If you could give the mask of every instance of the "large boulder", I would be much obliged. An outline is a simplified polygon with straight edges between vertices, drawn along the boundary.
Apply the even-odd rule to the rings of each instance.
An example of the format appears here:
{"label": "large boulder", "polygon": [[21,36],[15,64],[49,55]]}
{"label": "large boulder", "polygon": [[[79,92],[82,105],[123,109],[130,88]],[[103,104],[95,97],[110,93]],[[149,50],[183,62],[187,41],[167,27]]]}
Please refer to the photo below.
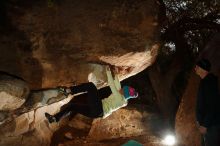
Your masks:
{"label": "large boulder", "polygon": [[[66,103],[61,99],[66,98],[59,95],[57,91],[52,88],[62,85],[70,86],[69,85],[92,81],[99,87],[106,86],[105,65],[109,64],[113,65],[115,70],[119,75],[120,80],[136,74],[140,72],[152,64],[156,58],[159,45],[154,43],[156,36],[158,24],[158,4],[152,0],[135,1],[101,0],[73,0],[75,1],[67,0],[58,1],[46,0],[26,0],[22,1],[12,0],[1,2],[5,25],[0,25],[1,34],[0,35],[0,70],[21,77],[29,83],[31,89],[46,89],[44,90],[31,92],[30,97],[26,103],[31,106],[31,110],[21,114],[13,116],[1,112],[0,119],[9,118],[9,120],[0,125],[0,145],[30,145],[29,141],[33,145],[49,145],[52,134],[57,127],[51,127],[45,120],[44,113],[48,112],[52,114],[58,111],[60,105]],[[27,93],[20,87],[18,91],[10,93],[12,87],[2,86],[10,89],[2,93],[12,104],[4,104],[1,109],[8,110],[13,110],[21,106],[25,101]],[[133,127],[134,123],[131,122],[128,126],[122,124],[121,129],[125,128],[123,136],[127,136],[132,135],[132,129],[135,129],[135,134],[137,135],[143,132],[141,122],[139,123],[137,127]],[[136,123],[141,119],[147,118],[143,114],[134,110],[137,116],[129,114],[130,115],[120,118],[134,118]],[[113,123],[109,122],[109,127],[114,126]],[[117,116],[111,121],[113,122],[117,120]],[[125,131],[129,131],[129,135],[126,135]],[[127,114],[129,110],[123,111]],[[117,136],[113,128],[113,133]],[[107,132],[104,136],[108,136]],[[61,100],[60,102],[52,103]],[[19,94],[13,95],[18,92]]]}
{"label": "large boulder", "polygon": [[36,89],[52,87],[60,85],[70,85],[74,81],[78,83],[87,82],[89,74],[93,73],[98,81],[105,81],[102,65],[109,64],[114,65],[120,75],[120,79],[124,79],[141,71],[153,63],[157,54],[158,45],[154,45],[158,24],[158,4],[152,0],[135,1],[101,0],[76,0],[50,1],[41,0],[35,1],[36,0],[12,1],[2,1],[4,7],[6,18],[5,22],[7,27],[3,28],[3,32],[0,36],[0,70],[19,76],[23,78],[30,83],[31,89]]}
{"label": "large boulder", "polygon": [[20,107],[26,100],[29,94],[29,87],[27,83],[23,80],[16,77],[9,75],[4,74],[6,73],[0,73],[0,102],[1,100],[0,106],[0,110],[3,111],[9,111],[14,110]]}
{"label": "large boulder", "polygon": [[196,125],[195,113],[197,90],[198,90],[199,78],[193,73],[192,72],[190,79],[189,77],[189,82],[185,92],[182,98],[179,108],[177,112],[176,119],[176,126],[175,124],[176,129],[176,133],[178,138],[178,142],[179,142],[181,146],[200,146],[201,144],[201,136]]}
{"label": "large boulder", "polygon": [[141,112],[136,109],[120,109],[119,111],[115,112],[111,115],[105,119],[98,119],[94,120],[91,129],[89,133],[89,137],[93,139],[98,141],[103,140],[112,139],[116,138],[129,137],[143,135],[149,133],[149,129],[147,128],[149,124],[145,123],[151,115],[145,112]]}
{"label": "large boulder", "polygon": [[54,114],[58,112],[62,106],[71,100],[72,96],[69,96],[69,97],[65,99],[47,106],[39,107],[35,109],[31,110],[19,115],[13,115],[13,117],[8,117],[8,118],[4,123],[0,123],[0,146],[14,146],[19,145],[26,146],[30,146],[30,144],[33,146],[37,146],[41,145],[45,146],[49,146],[51,141],[51,138],[55,130],[59,128],[61,125],[55,123],[50,125],[44,115],[46,111],[47,112],[51,114]]}

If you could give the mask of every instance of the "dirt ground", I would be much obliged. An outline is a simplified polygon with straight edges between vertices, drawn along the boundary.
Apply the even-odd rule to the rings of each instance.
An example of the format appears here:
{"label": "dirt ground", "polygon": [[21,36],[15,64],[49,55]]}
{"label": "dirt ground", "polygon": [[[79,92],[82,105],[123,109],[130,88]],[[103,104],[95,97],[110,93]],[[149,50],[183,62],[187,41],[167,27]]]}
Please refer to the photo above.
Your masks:
{"label": "dirt ground", "polygon": [[[67,124],[68,125],[63,125],[61,128],[54,133],[52,138],[51,141],[51,145],[49,146],[120,146],[126,143],[130,140],[134,140],[140,143],[144,146],[163,146],[161,143],[161,138],[157,135],[156,137],[156,133],[160,130],[163,130],[161,129],[149,127],[149,129],[155,130],[159,130],[158,131],[149,131],[149,133],[143,135],[128,137],[124,137],[120,138],[103,140],[99,141],[92,139],[88,136],[90,129],[77,129],[72,127]],[[154,118],[154,121],[148,121],[151,122],[161,124],[159,123],[158,123],[158,119]],[[65,136],[68,132],[70,136]],[[158,125],[159,128],[162,125]],[[88,121],[91,122],[92,124],[92,121]]]}

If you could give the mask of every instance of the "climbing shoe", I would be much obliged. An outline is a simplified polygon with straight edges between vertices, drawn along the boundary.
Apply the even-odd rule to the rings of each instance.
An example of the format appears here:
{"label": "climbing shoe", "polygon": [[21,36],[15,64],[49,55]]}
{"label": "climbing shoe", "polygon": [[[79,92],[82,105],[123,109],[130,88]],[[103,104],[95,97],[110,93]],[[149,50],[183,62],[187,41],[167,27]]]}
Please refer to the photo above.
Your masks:
{"label": "climbing shoe", "polygon": [[58,87],[58,91],[66,96],[69,96],[67,95],[71,94],[71,90],[69,88],[65,87]]}
{"label": "climbing shoe", "polygon": [[48,113],[45,113],[45,116],[49,122],[50,123],[56,122],[56,118]]}

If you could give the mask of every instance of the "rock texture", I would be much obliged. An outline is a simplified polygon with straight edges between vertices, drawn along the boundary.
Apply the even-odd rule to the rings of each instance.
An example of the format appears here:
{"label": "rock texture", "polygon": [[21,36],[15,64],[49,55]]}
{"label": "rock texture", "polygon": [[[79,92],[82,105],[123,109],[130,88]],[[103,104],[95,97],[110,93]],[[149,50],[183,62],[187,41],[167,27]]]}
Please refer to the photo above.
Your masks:
{"label": "rock texture", "polygon": [[89,120],[89,119],[82,116],[78,116],[69,122],[69,127],[63,127],[56,131],[52,138],[52,142],[51,146],[63,145],[64,146],[75,146],[79,145],[86,146],[120,146],[127,142],[127,141],[131,139],[136,140],[140,143],[147,146],[162,146],[161,139],[155,136],[153,136],[151,128],[152,128],[151,122],[156,122],[158,119],[157,115],[150,113],[146,112],[146,109],[141,109],[138,105],[133,105],[132,108],[126,108],[120,109],[116,112],[115,112],[110,116],[105,119],[100,118],[93,121]]}
{"label": "rock texture", "polygon": [[61,93],[60,93],[58,89],[54,88],[55,89],[49,89],[34,91],[31,92],[29,96],[30,96],[28,100],[26,101],[25,106],[30,108],[33,109],[38,108],[36,107],[46,106],[46,105],[54,103],[59,101],[67,97]]}
{"label": "rock texture", "polygon": [[[45,120],[44,113],[48,112],[52,114],[59,110],[61,105],[65,104],[70,99],[59,94],[55,87],[62,85],[68,86],[90,81],[95,83],[98,88],[106,85],[105,65],[109,64],[113,66],[115,71],[119,76],[120,80],[127,78],[140,72],[152,64],[155,60],[158,53],[159,44],[153,43],[157,37],[158,5],[155,1],[151,0],[124,1],[112,0],[86,0],[82,1],[78,0],[37,0],[26,0],[22,1],[18,0],[12,0],[6,1],[4,0],[0,2],[0,16],[1,20],[0,25],[0,71],[6,72],[19,77],[26,81],[15,79],[6,80],[7,78],[0,75],[0,87],[0,98],[1,102],[0,107],[0,146],[10,145],[13,146],[18,145],[27,146],[31,145],[35,146],[40,145],[45,146],[50,145],[51,139],[54,132],[61,125],[50,125]],[[131,129],[137,129],[133,135],[139,135],[143,132],[141,122],[137,127],[133,127],[132,120],[129,126],[114,124],[120,116],[122,122],[126,120],[118,114],[109,122],[107,126],[119,126],[110,133],[105,133],[105,137],[114,134],[110,137],[131,136]],[[143,118],[142,114],[134,110],[138,117],[130,113],[128,116],[135,119],[134,123]],[[100,121],[93,124],[95,125],[91,133],[96,133],[102,129],[97,129],[99,124],[104,124],[104,122]],[[88,124],[78,124],[81,122],[74,122],[79,127],[88,128]],[[118,135],[117,131],[124,127],[124,135]],[[122,110],[122,113],[126,114],[130,112]],[[125,131],[130,131],[126,136]],[[29,88],[31,89],[30,95]]]}
{"label": "rock texture", "polygon": [[155,1],[151,0],[136,1],[100,0],[86,0],[82,1],[78,0],[73,1],[69,0],[58,1],[47,0],[49,1],[41,0],[37,1],[31,0],[18,1],[14,0],[3,1],[2,5],[4,12],[5,23],[2,27],[2,33],[0,36],[0,70],[19,76],[29,82],[31,89],[36,89],[52,87],[59,85],[70,85],[74,80],[78,83],[87,82],[89,74],[94,73],[97,80],[101,82],[106,80],[102,75],[102,64],[109,64],[114,65],[123,80],[124,79],[141,71],[150,65],[154,60],[157,53],[158,45],[154,45],[154,41],[156,37],[157,25],[158,6]]}
{"label": "rock texture", "polygon": [[144,114],[134,110],[125,110],[123,109],[119,111],[110,116],[105,119],[101,120],[103,119],[94,120],[93,122],[93,126],[91,128],[89,135],[93,140],[97,140],[97,141],[110,139],[126,137],[137,136],[147,134],[145,133],[150,132],[144,127],[148,124],[144,125],[145,124],[141,121],[147,121],[147,118],[150,116],[146,114],[144,116]]}
{"label": "rock texture", "polygon": [[16,109],[20,107],[26,100],[29,94],[29,88],[28,84],[24,81],[20,79],[9,75],[4,73],[0,73],[0,100],[1,102],[0,107],[0,111],[11,111]]}
{"label": "rock texture", "polygon": [[45,111],[46,112],[53,114],[59,111],[60,107],[71,99],[71,97],[68,98],[63,100],[59,102],[54,103],[50,105],[37,108],[24,113],[19,115],[13,115],[13,117],[8,117],[11,119],[7,119],[4,123],[0,125],[0,146],[17,146],[15,145],[29,146],[31,142],[31,146],[37,146],[42,145],[46,146],[50,145],[51,139],[52,136],[54,131],[59,128],[59,124],[53,124],[49,125],[44,115]]}
{"label": "rock texture", "polygon": [[201,137],[199,132],[196,126],[195,112],[196,100],[197,93],[199,82],[199,77],[197,77],[193,72],[190,78],[188,85],[184,94],[176,116],[176,132],[178,139],[179,142],[181,146],[199,146],[201,145],[200,140],[201,142]]}

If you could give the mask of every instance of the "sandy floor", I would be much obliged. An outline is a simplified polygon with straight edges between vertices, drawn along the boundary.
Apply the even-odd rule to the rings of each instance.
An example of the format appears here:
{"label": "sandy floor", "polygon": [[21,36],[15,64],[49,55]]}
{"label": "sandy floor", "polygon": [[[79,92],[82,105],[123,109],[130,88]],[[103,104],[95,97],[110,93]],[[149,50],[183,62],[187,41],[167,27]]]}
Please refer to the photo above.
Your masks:
{"label": "sandy floor", "polygon": [[120,146],[124,144],[128,141],[131,140],[135,140],[145,146],[163,146],[161,143],[161,139],[153,133],[153,131],[148,133],[147,134],[133,137],[122,138],[112,139],[108,140],[96,141],[88,137],[88,134],[90,129],[76,129],[71,127],[67,125],[64,125],[64,126],[54,133],[54,134],[51,141],[51,146]]}

